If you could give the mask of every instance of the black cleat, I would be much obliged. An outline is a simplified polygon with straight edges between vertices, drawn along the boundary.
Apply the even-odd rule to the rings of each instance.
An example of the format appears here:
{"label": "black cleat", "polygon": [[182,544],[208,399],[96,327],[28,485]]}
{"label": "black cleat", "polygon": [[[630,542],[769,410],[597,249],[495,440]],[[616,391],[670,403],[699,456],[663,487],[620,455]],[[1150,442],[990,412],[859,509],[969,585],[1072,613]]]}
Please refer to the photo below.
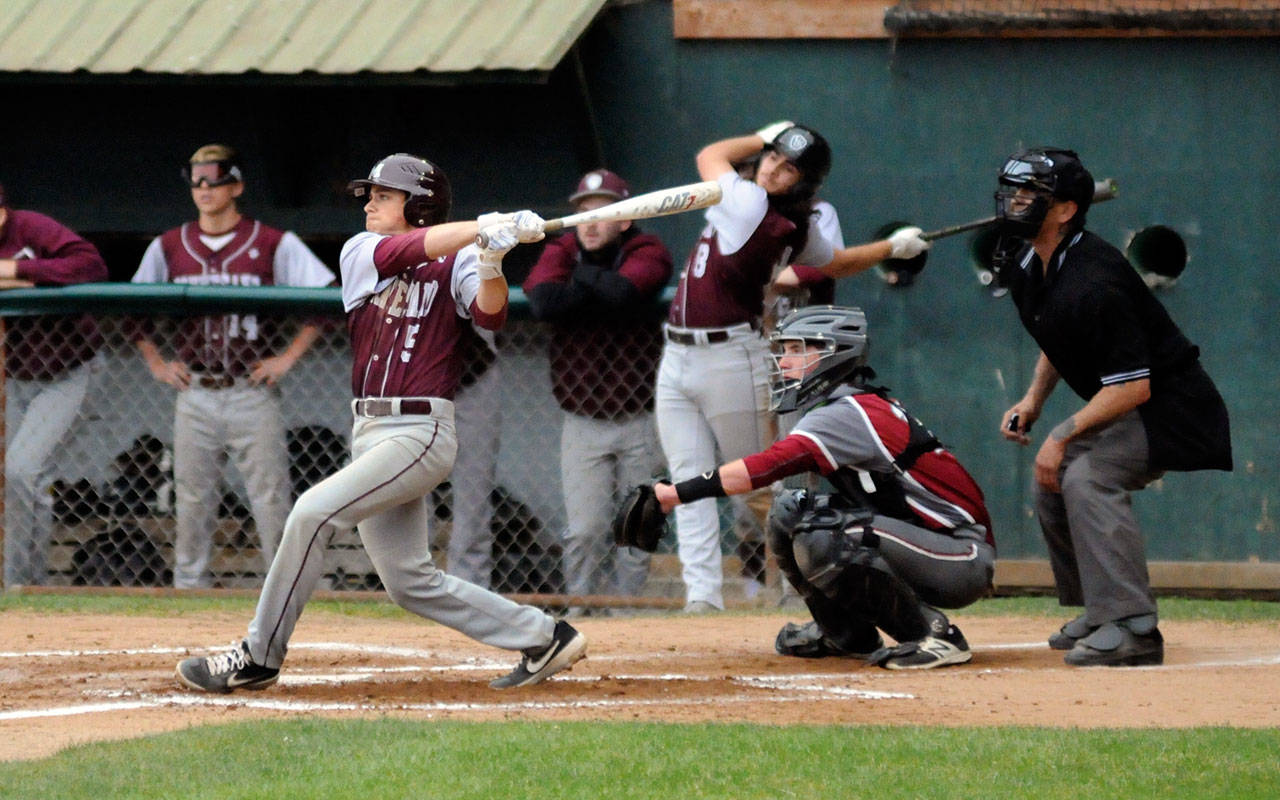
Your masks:
{"label": "black cleat", "polygon": [[808,623],[801,625],[791,622],[786,623],[777,635],[775,642],[775,650],[782,655],[806,658],[845,657],[865,660],[884,646],[884,642],[874,628],[870,629],[875,638],[850,649],[842,648],[823,632],[815,620]]}
{"label": "black cleat", "polygon": [[571,668],[573,664],[582,659],[585,655],[587,641],[585,636],[566,622],[562,620],[556,622],[551,643],[544,648],[524,651],[524,656],[518,665],[508,674],[490,682],[489,687],[496,689],[514,688],[540,683],[560,671]]}
{"label": "black cleat", "polygon": [[1105,623],[1088,636],[1076,642],[1073,648],[1064,657],[1065,664],[1075,666],[1135,666],[1158,665],[1163,664],[1163,638],[1157,627],[1152,627],[1143,633],[1136,633],[1122,622]]}
{"label": "black cleat", "polygon": [[261,690],[277,683],[280,669],[273,669],[253,663],[249,657],[247,645],[242,642],[228,651],[210,657],[185,659],[178,664],[176,674],[179,681],[188,688],[213,693],[228,693],[238,689]]}

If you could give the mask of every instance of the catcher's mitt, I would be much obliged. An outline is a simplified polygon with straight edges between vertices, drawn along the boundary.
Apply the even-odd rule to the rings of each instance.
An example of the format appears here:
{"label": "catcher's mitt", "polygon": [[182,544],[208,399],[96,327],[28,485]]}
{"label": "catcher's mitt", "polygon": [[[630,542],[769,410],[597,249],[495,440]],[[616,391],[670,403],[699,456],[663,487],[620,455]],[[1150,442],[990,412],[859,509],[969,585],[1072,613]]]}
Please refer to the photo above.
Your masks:
{"label": "catcher's mitt", "polygon": [[650,553],[654,552],[666,531],[666,514],[662,511],[651,484],[640,484],[628,492],[616,514],[613,524],[614,541],[617,545],[635,547]]}

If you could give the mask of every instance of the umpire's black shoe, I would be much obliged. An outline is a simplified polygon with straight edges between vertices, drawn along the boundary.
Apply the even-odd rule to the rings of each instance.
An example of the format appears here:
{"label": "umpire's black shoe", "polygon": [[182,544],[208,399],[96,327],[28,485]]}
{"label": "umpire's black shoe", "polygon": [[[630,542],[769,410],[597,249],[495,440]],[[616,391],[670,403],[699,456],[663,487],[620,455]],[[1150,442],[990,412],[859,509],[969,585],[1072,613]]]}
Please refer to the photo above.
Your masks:
{"label": "umpire's black shoe", "polygon": [[561,619],[555,626],[551,643],[547,647],[524,651],[524,656],[520,663],[508,674],[489,683],[491,688],[500,689],[520,687],[540,683],[556,673],[569,668],[584,657],[587,643],[585,636]]}
{"label": "umpire's black shoe", "polygon": [[1051,649],[1067,651],[1072,649],[1078,641],[1090,635],[1098,627],[1088,625],[1083,614],[1066,623],[1056,632],[1049,637],[1048,644]]}
{"label": "umpire's black shoe", "polygon": [[843,657],[866,659],[883,647],[884,643],[878,632],[872,626],[868,639],[850,648],[842,647],[825,634],[814,620],[804,625],[799,625],[793,622],[786,623],[777,635],[775,642],[775,650],[782,655],[806,658]]}
{"label": "umpire's black shoe", "polygon": [[262,690],[276,683],[279,675],[279,670],[255,664],[250,660],[247,645],[242,643],[223,653],[207,657],[185,659],[178,664],[176,674],[179,681],[188,688],[214,693],[228,693],[237,689]]}
{"label": "umpire's black shoe", "polygon": [[[1163,637],[1154,624],[1154,615],[1148,615],[1152,621],[1150,625],[1139,624],[1131,626],[1126,620],[1105,623],[1088,636],[1078,641],[1064,658],[1066,664],[1074,666],[1132,666],[1159,665],[1163,663]],[[1134,632],[1133,627],[1143,632]]]}

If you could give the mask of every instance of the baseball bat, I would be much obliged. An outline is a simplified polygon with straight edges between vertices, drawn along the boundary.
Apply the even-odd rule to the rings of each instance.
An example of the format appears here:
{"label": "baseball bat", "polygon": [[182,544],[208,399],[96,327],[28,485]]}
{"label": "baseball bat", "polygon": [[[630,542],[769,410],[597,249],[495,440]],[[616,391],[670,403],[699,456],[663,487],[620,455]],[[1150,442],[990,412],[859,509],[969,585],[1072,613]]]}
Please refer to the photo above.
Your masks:
{"label": "baseball bat", "polygon": [[[920,237],[927,241],[931,241],[989,225],[998,221],[996,215],[923,233]],[[1108,178],[1096,182],[1092,202],[1097,203],[1113,199],[1117,196],[1118,187],[1114,179]]]}
{"label": "baseball bat", "polygon": [[[543,230],[547,233],[553,233],[568,227],[603,221],[620,221],[653,218],[702,209],[719,203],[722,197],[721,187],[715,180],[656,190],[612,203],[595,209],[557,218],[546,220]],[[487,237],[481,231],[476,238],[476,243],[482,247],[487,246]]]}

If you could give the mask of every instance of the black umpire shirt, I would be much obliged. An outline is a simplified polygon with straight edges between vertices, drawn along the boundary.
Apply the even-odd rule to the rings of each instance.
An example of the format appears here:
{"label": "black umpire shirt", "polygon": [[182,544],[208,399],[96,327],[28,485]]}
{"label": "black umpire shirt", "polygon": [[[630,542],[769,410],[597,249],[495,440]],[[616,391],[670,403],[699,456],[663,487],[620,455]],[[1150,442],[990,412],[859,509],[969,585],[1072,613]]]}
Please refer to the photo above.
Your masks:
{"label": "black umpire shirt", "polygon": [[1119,250],[1086,230],[1066,237],[1052,255],[1048,271],[1030,244],[1016,256],[1009,289],[1024,325],[1063,380],[1086,402],[1104,386],[1149,378],[1152,397],[1138,409],[1147,432],[1150,468],[1160,470],[1232,469],[1227,409],[1215,386],[1198,361],[1199,351],[1182,333]]}

